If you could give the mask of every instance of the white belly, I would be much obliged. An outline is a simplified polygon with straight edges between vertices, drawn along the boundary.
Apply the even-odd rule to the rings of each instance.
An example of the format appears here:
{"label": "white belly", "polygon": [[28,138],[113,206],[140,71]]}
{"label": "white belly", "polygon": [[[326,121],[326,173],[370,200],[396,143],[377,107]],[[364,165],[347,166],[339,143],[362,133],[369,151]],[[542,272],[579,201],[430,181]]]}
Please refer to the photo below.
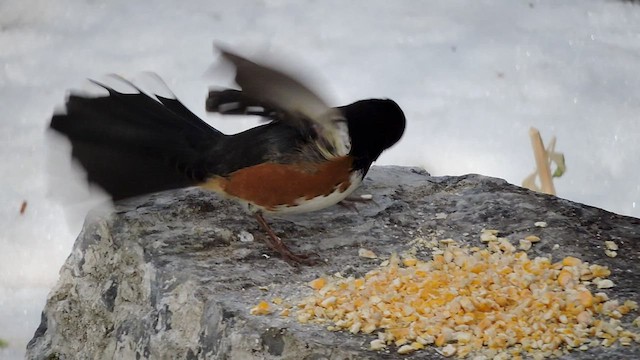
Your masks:
{"label": "white belly", "polygon": [[316,211],[333,205],[343,200],[348,196],[360,185],[362,178],[360,172],[354,172],[351,176],[350,180],[351,184],[345,191],[340,192],[338,188],[334,189],[334,191],[328,195],[324,196],[318,196],[308,200],[298,198],[296,206],[278,206],[274,211],[262,210],[266,213],[291,214]]}

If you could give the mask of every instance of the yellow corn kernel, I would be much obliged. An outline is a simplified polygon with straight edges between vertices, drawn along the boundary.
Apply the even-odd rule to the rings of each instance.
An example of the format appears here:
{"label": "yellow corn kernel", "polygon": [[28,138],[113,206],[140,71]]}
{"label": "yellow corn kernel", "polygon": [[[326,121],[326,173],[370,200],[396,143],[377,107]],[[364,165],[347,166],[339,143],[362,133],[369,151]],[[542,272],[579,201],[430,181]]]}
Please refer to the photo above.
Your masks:
{"label": "yellow corn kernel", "polygon": [[618,245],[613,241],[604,241],[605,245],[608,250],[612,250],[615,251],[619,249]]}
{"label": "yellow corn kernel", "polygon": [[451,344],[449,344],[443,348],[442,351],[442,355],[446,357],[449,357],[455,354],[457,349],[456,347]]}
{"label": "yellow corn kernel", "polygon": [[416,349],[409,345],[402,345],[397,351],[398,354],[408,354],[414,352]]}
{"label": "yellow corn kernel", "polygon": [[558,276],[557,280],[558,284],[559,284],[564,287],[570,282],[573,276],[572,276],[571,272],[570,272],[566,270],[562,270]]}
{"label": "yellow corn kernel", "polygon": [[605,266],[596,265],[594,264],[589,267],[590,270],[594,277],[599,277],[604,278],[609,276],[610,274],[610,270]]}
{"label": "yellow corn kernel", "polygon": [[528,235],[530,236],[526,236],[524,239],[532,243],[539,242],[541,240],[538,236],[532,235]]}
{"label": "yellow corn kernel", "polygon": [[565,257],[562,261],[562,265],[565,266],[578,266],[583,262],[579,259],[574,257],[568,256],[569,257]]}
{"label": "yellow corn kernel", "polygon": [[413,258],[405,258],[407,259],[403,259],[403,262],[404,266],[409,267],[415,266],[417,263],[417,259]]}
{"label": "yellow corn kernel", "polygon": [[497,304],[504,307],[508,305],[508,300],[507,298],[502,296],[499,296],[494,299]]}
{"label": "yellow corn kernel", "polygon": [[378,258],[377,257],[377,255],[372,251],[367,249],[361,248],[358,251],[358,256],[365,258],[374,259]]}
{"label": "yellow corn kernel", "polygon": [[615,341],[614,339],[610,338],[606,338],[602,340],[601,345],[606,347],[610,347]]}
{"label": "yellow corn kernel", "polygon": [[585,325],[591,325],[592,321],[593,323],[593,318],[591,314],[589,312],[585,311],[583,311],[576,316],[576,321],[577,319],[578,323]]}
{"label": "yellow corn kernel", "polygon": [[399,339],[394,342],[394,345],[398,347],[402,346],[408,343],[408,340],[403,338],[404,339]]}
{"label": "yellow corn kernel", "polygon": [[477,310],[483,312],[488,311],[492,309],[491,303],[483,299],[470,299]]}
{"label": "yellow corn kernel", "polygon": [[326,285],[327,281],[325,278],[316,278],[318,279],[313,280],[307,284],[310,286],[310,287],[316,290],[320,290],[321,289]]}
{"label": "yellow corn kernel", "polygon": [[639,307],[638,303],[636,301],[628,300],[626,301],[625,301],[623,305],[627,307],[632,311],[637,310]]}
{"label": "yellow corn kernel", "polygon": [[586,308],[593,306],[594,298],[593,296],[589,290],[584,290],[579,292],[578,297],[581,304],[582,305]]}
{"label": "yellow corn kernel", "polygon": [[366,323],[363,328],[362,326],[361,332],[366,333],[364,334],[369,334],[376,330],[377,326],[376,327],[375,323]]}
{"label": "yellow corn kernel", "polygon": [[262,300],[264,301],[260,301],[258,305],[257,305],[251,309],[250,310],[250,314],[253,315],[266,315],[271,313],[272,312],[269,305],[266,301]]}
{"label": "yellow corn kernel", "polygon": [[435,341],[435,339],[433,335],[430,335],[425,333],[421,335],[417,337],[416,336],[416,341],[424,345],[433,344]]}
{"label": "yellow corn kernel", "polygon": [[370,349],[375,351],[382,350],[386,348],[386,345],[384,341],[379,339],[377,339],[370,342]]}
{"label": "yellow corn kernel", "polygon": [[355,322],[349,329],[349,331],[354,334],[359,333],[357,332],[361,332],[360,331],[362,324],[361,322]]}
{"label": "yellow corn kernel", "polygon": [[319,305],[325,308],[336,304],[337,298],[334,296],[330,296],[322,301]]}
{"label": "yellow corn kernel", "polygon": [[602,281],[597,282],[597,288],[600,289],[606,289],[614,287],[615,285],[612,280],[606,279],[600,280]]}
{"label": "yellow corn kernel", "polygon": [[307,323],[311,318],[311,314],[307,313],[298,313],[297,318],[298,322],[303,323]]}
{"label": "yellow corn kernel", "polygon": [[389,329],[388,331],[393,337],[393,339],[397,339],[396,340],[405,338],[408,336],[409,330],[408,328],[395,328],[393,329]]}
{"label": "yellow corn kernel", "polygon": [[271,302],[276,305],[280,305],[282,304],[284,300],[282,298],[278,297],[277,297],[273,299],[272,298]]}

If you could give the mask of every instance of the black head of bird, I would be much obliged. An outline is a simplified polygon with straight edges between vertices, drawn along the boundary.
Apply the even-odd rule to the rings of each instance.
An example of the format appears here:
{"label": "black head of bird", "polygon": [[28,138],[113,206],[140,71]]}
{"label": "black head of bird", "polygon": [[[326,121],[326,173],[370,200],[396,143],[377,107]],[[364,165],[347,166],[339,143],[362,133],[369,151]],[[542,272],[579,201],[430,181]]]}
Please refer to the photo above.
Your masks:
{"label": "black head of bird", "polygon": [[389,148],[399,141],[403,134],[405,129],[406,120],[403,112],[399,106],[393,100],[385,99],[369,99],[367,100],[362,100],[340,108],[348,122],[348,130],[351,141],[351,150],[350,155],[354,157],[355,161],[361,163],[367,167],[380,156],[383,151]]}

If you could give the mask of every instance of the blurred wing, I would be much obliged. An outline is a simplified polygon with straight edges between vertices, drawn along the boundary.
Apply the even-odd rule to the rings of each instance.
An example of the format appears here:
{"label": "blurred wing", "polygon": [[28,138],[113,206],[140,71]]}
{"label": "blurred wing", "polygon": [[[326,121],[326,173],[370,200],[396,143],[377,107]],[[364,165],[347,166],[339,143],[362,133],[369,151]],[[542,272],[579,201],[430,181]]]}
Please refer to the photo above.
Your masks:
{"label": "blurred wing", "polygon": [[281,71],[261,65],[223,49],[219,48],[225,60],[231,63],[236,69],[235,80],[243,92],[235,92],[228,90],[209,93],[209,99],[218,95],[217,101],[207,101],[207,108],[217,102],[219,112],[224,113],[219,105],[228,106],[227,113],[240,112],[251,114],[250,110],[253,106],[258,111],[253,114],[266,116],[278,121],[286,122],[299,129],[305,134],[311,134],[323,156],[330,158],[348,155],[351,146],[346,120],[340,111],[327,105],[319,96],[299,81]]}

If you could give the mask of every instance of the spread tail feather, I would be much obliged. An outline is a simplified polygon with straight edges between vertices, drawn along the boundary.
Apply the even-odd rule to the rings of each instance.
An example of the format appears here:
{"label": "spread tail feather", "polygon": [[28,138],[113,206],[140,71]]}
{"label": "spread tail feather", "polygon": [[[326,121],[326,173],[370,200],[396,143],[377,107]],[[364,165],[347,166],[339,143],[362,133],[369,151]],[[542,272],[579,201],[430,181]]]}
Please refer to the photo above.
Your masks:
{"label": "spread tail feather", "polygon": [[78,160],[87,173],[88,181],[99,185],[115,200],[165,190],[196,185],[206,179],[207,155],[217,148],[224,135],[197,117],[175,98],[147,95],[132,84],[127,84],[135,89],[135,93],[124,93],[102,84],[96,83],[108,91],[108,96],[92,97],[72,93],[67,100],[65,113],[54,114],[49,127],[69,138],[72,146],[72,156]]}

